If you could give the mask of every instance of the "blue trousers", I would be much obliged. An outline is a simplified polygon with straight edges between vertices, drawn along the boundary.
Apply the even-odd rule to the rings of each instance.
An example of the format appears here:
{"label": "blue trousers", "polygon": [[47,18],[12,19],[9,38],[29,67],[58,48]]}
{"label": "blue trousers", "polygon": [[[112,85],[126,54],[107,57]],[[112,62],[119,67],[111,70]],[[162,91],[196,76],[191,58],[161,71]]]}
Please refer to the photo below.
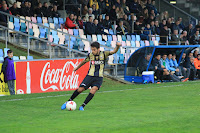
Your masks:
{"label": "blue trousers", "polygon": [[11,95],[15,95],[15,80],[8,80],[7,82],[10,94]]}

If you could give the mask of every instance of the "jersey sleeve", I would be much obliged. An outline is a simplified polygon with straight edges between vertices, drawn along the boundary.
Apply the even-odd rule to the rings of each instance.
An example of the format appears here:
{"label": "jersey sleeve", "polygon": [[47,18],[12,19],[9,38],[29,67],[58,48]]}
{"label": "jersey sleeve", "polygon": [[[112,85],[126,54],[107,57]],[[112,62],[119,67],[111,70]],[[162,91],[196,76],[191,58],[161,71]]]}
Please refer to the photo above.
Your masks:
{"label": "jersey sleeve", "polygon": [[90,60],[90,58],[89,53],[88,55],[85,59],[86,62],[89,62]]}
{"label": "jersey sleeve", "polygon": [[111,51],[104,51],[105,57],[106,59],[110,54],[111,56],[110,52]]}

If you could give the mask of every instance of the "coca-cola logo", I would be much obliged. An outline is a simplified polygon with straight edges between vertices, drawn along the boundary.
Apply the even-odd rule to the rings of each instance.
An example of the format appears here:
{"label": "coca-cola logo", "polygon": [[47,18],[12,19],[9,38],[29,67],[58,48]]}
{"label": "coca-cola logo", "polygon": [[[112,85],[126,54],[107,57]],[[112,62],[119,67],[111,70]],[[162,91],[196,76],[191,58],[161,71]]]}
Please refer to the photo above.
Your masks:
{"label": "coca-cola logo", "polygon": [[40,79],[40,87],[42,91],[46,91],[50,89],[57,90],[71,89],[75,89],[78,88],[79,83],[78,82],[79,74],[75,74],[77,73],[73,71],[73,67],[74,68],[78,65],[78,61],[75,63],[71,62],[73,61],[69,61],[64,64],[63,68],[56,68],[58,69],[51,68],[51,66],[50,62],[47,62],[44,67],[42,71],[42,73]]}

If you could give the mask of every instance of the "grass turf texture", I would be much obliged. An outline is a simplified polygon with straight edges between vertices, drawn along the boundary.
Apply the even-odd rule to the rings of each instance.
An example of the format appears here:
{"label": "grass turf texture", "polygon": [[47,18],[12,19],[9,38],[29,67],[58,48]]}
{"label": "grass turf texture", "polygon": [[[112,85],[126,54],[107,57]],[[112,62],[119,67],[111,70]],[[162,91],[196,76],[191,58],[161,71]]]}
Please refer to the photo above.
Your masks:
{"label": "grass turf texture", "polygon": [[[200,124],[200,116],[199,118],[200,110],[199,104],[200,98],[200,92],[199,90],[200,82],[198,81],[182,83],[167,83],[159,84],[137,85],[126,85],[104,78],[104,82],[102,87],[89,104],[85,107],[85,111],[78,111],[78,109],[74,111],[67,111],[65,110],[61,111],[60,107],[70,96],[73,91],[56,92],[48,93],[24,95],[6,96],[0,98],[0,132],[5,133],[9,132],[22,133],[31,133],[40,132],[44,133],[57,132],[65,132],[70,133],[75,132],[80,133],[84,132],[91,133],[97,132],[102,133],[113,133],[160,133],[171,132],[182,133],[186,132],[193,133],[199,133],[200,129],[199,122]],[[86,94],[80,95],[74,100],[77,104],[77,108],[83,103],[89,91],[87,89]],[[20,99],[17,101],[7,101],[7,100]]]}

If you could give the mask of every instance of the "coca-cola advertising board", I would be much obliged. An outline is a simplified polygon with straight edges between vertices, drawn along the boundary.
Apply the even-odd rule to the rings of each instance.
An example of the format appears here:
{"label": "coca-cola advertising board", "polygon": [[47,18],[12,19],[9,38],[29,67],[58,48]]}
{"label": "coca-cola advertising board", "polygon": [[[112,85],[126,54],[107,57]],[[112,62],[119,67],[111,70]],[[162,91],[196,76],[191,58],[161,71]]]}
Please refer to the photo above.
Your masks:
{"label": "coca-cola advertising board", "polygon": [[89,63],[87,63],[80,68],[76,71],[74,73],[73,68],[77,66],[83,59],[65,59],[61,60],[47,60],[37,61],[17,62],[16,65],[16,86],[17,94],[21,94],[40,93],[45,92],[62,91],[66,91],[73,90],[77,89],[85,77],[89,69]]}

